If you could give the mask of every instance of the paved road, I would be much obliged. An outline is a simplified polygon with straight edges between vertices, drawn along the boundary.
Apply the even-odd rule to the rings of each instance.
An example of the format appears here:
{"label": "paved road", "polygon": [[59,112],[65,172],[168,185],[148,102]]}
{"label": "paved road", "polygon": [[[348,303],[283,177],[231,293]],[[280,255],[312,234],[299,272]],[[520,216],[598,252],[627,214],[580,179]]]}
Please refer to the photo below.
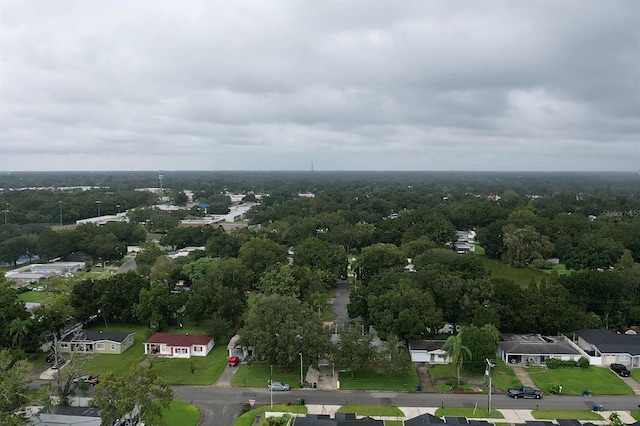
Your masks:
{"label": "paved road", "polygon": [[336,314],[335,320],[339,322],[348,321],[349,319],[348,313],[347,306],[349,302],[350,291],[349,286],[347,281],[343,280],[336,280],[336,296],[333,303],[331,307],[332,311]]}
{"label": "paved road", "polygon": [[136,265],[135,259],[130,259],[122,265],[119,268],[117,272],[119,274],[123,274],[127,272],[135,270],[137,267],[137,263]]}
{"label": "paved road", "polygon": [[[365,405],[390,405],[408,407],[464,407],[485,406],[487,402],[487,395],[465,395],[387,392],[337,391],[327,391],[303,389],[296,389],[289,392],[273,392],[273,404],[292,402],[299,398],[304,398],[307,404],[328,405],[360,404]],[[239,414],[243,405],[254,399],[257,404],[265,405],[270,403],[270,394],[267,389],[249,388],[229,388],[186,386],[175,386],[174,390],[178,399],[191,402],[200,407],[205,414],[210,409],[214,417],[207,419],[203,418],[202,425],[213,424],[232,425],[235,418],[223,423],[211,420],[235,413]],[[640,400],[639,396],[597,396],[589,397],[561,396],[545,397],[540,400],[516,400],[504,395],[493,395],[492,404],[493,408],[516,409],[591,409],[594,404],[603,405],[606,410],[630,411],[638,408]]]}

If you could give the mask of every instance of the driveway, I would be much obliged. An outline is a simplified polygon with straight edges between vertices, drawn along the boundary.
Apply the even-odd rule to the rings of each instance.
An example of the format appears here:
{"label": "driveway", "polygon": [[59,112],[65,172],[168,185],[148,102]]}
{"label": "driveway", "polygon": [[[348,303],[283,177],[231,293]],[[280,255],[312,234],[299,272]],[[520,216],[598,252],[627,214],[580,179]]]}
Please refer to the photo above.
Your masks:
{"label": "driveway", "polygon": [[135,259],[130,259],[119,267],[117,273],[119,274],[123,274],[127,272],[135,270],[137,267],[137,263],[136,265]]}
{"label": "driveway", "polygon": [[335,322],[345,322],[349,320],[347,306],[349,302],[350,292],[349,283],[345,280],[341,280],[337,279],[336,282],[336,296],[332,304],[331,309],[336,315]]}

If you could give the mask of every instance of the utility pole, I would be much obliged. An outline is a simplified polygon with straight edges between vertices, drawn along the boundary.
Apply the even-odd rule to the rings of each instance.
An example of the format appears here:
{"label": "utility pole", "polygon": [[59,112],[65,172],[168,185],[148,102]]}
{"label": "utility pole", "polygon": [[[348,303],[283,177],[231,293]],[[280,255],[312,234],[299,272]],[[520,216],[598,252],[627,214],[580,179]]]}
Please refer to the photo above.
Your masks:
{"label": "utility pole", "polygon": [[8,221],[9,205],[8,201],[6,204],[6,207],[4,211],[4,224],[7,225]]}
{"label": "utility pole", "polygon": [[101,216],[100,208],[101,206],[102,201],[98,201],[100,200],[96,201],[98,216],[99,219]]}
{"label": "utility pole", "polygon": [[492,414],[491,413],[491,397],[492,391],[491,368],[495,367],[495,364],[491,363],[489,359],[487,357],[486,360],[487,366],[485,372],[485,376],[488,376],[489,380],[488,391],[488,415]]}
{"label": "utility pole", "polygon": [[270,392],[270,408],[273,412],[273,365],[271,365],[270,368],[270,380],[269,384]]}
{"label": "utility pole", "polygon": [[301,387],[304,381],[303,376],[303,361],[302,352],[299,353],[300,357],[300,383]]}
{"label": "utility pole", "polygon": [[62,201],[58,201],[59,205],[59,214],[60,224],[61,228],[63,226],[62,209]]}

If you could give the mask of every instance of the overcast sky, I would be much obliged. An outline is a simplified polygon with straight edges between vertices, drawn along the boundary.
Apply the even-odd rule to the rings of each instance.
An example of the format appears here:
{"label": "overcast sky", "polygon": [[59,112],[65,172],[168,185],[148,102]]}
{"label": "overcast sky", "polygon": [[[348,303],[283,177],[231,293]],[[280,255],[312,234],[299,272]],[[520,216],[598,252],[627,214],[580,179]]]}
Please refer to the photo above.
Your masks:
{"label": "overcast sky", "polygon": [[593,0],[567,1],[374,1],[352,0],[130,1],[0,0],[0,170],[309,170],[313,161],[315,170],[500,170],[635,171],[640,169],[640,1]]}

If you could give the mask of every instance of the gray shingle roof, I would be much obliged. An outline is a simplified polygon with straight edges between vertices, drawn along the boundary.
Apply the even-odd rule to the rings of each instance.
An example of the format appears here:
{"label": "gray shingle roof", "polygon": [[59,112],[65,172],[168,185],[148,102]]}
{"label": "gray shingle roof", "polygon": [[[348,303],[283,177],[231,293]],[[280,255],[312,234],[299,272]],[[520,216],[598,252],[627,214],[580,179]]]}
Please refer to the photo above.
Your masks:
{"label": "gray shingle roof", "polygon": [[575,334],[591,344],[597,347],[601,353],[610,353],[629,354],[633,356],[640,355],[640,335],[634,334],[620,334],[614,333],[608,330],[592,329],[583,329],[575,332]]}
{"label": "gray shingle roof", "polygon": [[582,355],[582,353],[563,338],[557,337],[550,337],[538,335],[501,335],[502,341],[498,342],[498,345],[503,352],[508,354],[537,355]]}

